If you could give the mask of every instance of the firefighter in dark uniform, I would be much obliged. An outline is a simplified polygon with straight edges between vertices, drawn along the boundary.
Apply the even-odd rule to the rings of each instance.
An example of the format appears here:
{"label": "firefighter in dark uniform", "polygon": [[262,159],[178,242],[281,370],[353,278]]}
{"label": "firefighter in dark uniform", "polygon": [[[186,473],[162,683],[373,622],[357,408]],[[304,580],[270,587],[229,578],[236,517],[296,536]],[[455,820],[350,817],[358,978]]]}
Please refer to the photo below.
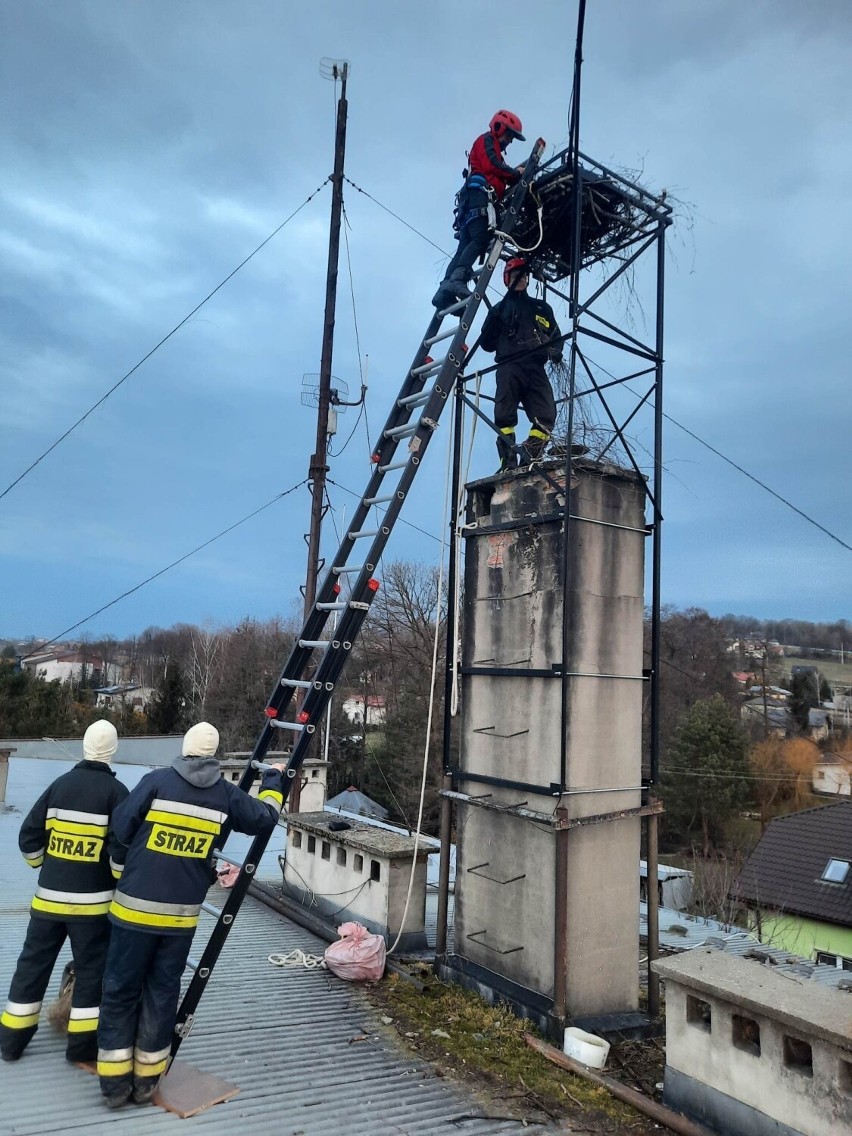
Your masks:
{"label": "firefighter in dark uniform", "polygon": [[[485,351],[494,351],[497,364],[496,374],[495,422],[498,432],[497,448],[502,472],[541,458],[556,421],[556,404],[545,366],[548,360],[562,361],[562,337],[552,309],[545,301],[528,295],[529,269],[523,257],[508,260],[504,270],[504,282],[509,290],[504,298],[491,309],[483,325],[480,342]],[[518,448],[515,436],[519,404],[523,408],[531,424],[528,439]]]}
{"label": "firefighter in dark uniform", "polygon": [[212,725],[201,721],[185,734],[181,755],[170,767],[147,773],[115,814],[115,835],[126,846],[123,872],[109,911],[112,933],[105,974],[98,1039],[98,1071],[102,1093],[110,1109],[120,1107],[132,1097],[137,1104],[149,1102],[169,1061],[181,981],[202,905],[212,879],[212,853],[221,829],[227,825],[237,831],[254,835],[274,829],[283,803],[282,765],[265,773],[257,800],[222,777],[216,756],[220,736]]}
{"label": "firefighter in dark uniform", "polygon": [[519,180],[523,167],[517,169],[506,163],[503,154],[513,139],[524,141],[521,119],[510,111],[500,110],[492,117],[488,131],[475,140],[468,155],[469,168],[465,172],[465,181],[457,197],[454,226],[459,246],[432,301],[436,308],[441,309],[468,295],[467,282],[471,276],[474,263],[487,250],[490,231],[496,219],[496,210],[508,187]]}
{"label": "firefighter in dark uniform", "polygon": [[19,833],[19,847],[27,863],[40,870],[25,940],[0,1022],[0,1053],[5,1061],[18,1060],[37,1030],[42,1003],[57,957],[67,937],[70,942],[76,973],[65,1053],[69,1062],[91,1062],[96,1059],[98,1020],[102,981],[110,934],[107,912],[116,886],[110,859],[118,854],[112,827],[113,811],[129,794],[109,765],[119,743],[114,725],[102,719],[89,726],[83,738],[84,759],[50,785],[28,813]]}

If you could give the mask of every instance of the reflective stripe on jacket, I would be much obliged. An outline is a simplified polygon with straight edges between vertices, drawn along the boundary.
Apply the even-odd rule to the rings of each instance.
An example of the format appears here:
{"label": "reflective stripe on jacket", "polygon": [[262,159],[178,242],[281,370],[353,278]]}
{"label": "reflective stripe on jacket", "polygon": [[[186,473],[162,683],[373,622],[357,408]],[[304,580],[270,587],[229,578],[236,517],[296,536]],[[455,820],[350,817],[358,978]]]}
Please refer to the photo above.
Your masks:
{"label": "reflective stripe on jacket", "polygon": [[111,859],[118,865],[124,856],[121,846],[115,839],[111,821],[114,810],[128,795],[128,791],[106,763],[84,760],[51,784],[34,805],[22,824],[19,836],[19,847],[27,864],[40,869],[37,889],[30,912],[40,917],[58,919],[98,916],[107,914],[114,887]]}
{"label": "reflective stripe on jacket", "polygon": [[111,921],[139,930],[169,934],[192,933],[198,922],[202,903],[210,885],[213,851],[223,827],[227,825],[239,832],[256,835],[274,828],[283,802],[282,777],[277,771],[266,773],[258,800],[221,777],[205,787],[188,781],[174,768],[156,770],[144,777],[115,814],[116,835],[127,847],[125,866],[109,912]]}

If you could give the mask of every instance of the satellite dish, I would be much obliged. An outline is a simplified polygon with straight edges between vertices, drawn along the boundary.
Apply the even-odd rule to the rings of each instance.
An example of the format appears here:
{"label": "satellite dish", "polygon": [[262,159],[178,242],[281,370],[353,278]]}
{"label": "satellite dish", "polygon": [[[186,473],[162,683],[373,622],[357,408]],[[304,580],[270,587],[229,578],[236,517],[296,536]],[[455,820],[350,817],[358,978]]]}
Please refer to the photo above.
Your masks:
{"label": "satellite dish", "polygon": [[[301,405],[315,408],[319,406],[319,396],[320,374],[304,374],[302,380]],[[349,390],[347,383],[331,375],[330,384],[330,405],[337,409],[338,414],[344,412],[347,405],[353,405],[348,402]]]}

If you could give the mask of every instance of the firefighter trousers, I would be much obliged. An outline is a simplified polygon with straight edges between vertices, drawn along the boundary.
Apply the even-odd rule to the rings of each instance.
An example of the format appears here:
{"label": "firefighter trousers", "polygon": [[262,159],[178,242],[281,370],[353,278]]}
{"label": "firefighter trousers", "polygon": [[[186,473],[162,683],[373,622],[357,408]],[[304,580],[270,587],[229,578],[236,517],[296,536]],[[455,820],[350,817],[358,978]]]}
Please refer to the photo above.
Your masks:
{"label": "firefighter trousers", "polygon": [[518,420],[518,406],[521,405],[533,428],[537,428],[547,436],[551,433],[556,422],[557,410],[553,392],[543,365],[517,362],[507,362],[497,365],[494,418],[495,425],[502,434],[513,432]]}
{"label": "firefighter trousers", "polygon": [[98,1038],[98,1071],[102,1093],[105,1097],[126,1098],[131,1094],[140,1101],[149,1099],[169,1061],[181,981],[193,936],[189,934],[168,935],[134,929],[114,924],[106,966]]}
{"label": "firefighter trousers", "polygon": [[106,916],[89,916],[65,920],[44,918],[32,915],[10,988],[8,1001],[0,1019],[0,1051],[4,1060],[17,1060],[37,1031],[41,1007],[57,958],[67,938],[70,942],[75,970],[75,980],[67,1038],[66,1055],[69,1061],[92,1062],[97,1056],[97,1031],[103,974],[110,937],[110,925]]}

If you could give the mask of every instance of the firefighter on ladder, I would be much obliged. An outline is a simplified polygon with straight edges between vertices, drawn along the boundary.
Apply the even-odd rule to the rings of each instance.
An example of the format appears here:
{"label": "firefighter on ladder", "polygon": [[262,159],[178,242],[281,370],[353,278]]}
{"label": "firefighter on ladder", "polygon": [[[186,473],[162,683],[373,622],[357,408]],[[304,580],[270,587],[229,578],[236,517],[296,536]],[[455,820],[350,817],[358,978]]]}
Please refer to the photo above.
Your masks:
{"label": "firefighter on ladder", "polygon": [[97,1054],[97,1031],[102,981],[110,934],[107,914],[115,883],[110,857],[119,854],[111,826],[114,810],[129,794],[109,765],[119,743],[114,725],[104,719],[89,725],[83,740],[83,760],[49,786],[26,816],[19,833],[19,847],[27,863],[40,870],[24,945],[11,984],[8,1001],[0,1019],[0,1052],[5,1061],[17,1061],[36,1032],[42,1003],[57,957],[67,937],[70,943],[76,972],[65,1054],[70,1062],[93,1062]]}
{"label": "firefighter on ladder", "polygon": [[[505,297],[490,310],[483,325],[480,341],[483,350],[496,353],[495,425],[498,431],[497,447],[502,471],[510,470],[540,458],[550,438],[557,416],[555,399],[545,368],[547,361],[562,361],[562,336],[551,307],[544,300],[528,295],[529,269],[525,258],[517,257],[506,262],[503,278],[508,291]],[[528,438],[518,448],[515,436],[519,404],[523,408],[531,424]]]}
{"label": "firefighter on ladder", "polygon": [[509,110],[499,110],[491,119],[488,131],[475,140],[468,155],[469,168],[465,172],[465,182],[457,195],[454,225],[459,246],[432,301],[436,308],[441,309],[468,295],[467,281],[471,278],[474,262],[487,251],[490,233],[496,225],[497,208],[507,188],[519,180],[524,167],[515,168],[506,163],[502,154],[513,140],[525,141],[521,120]]}
{"label": "firefighter on ladder", "polygon": [[206,892],[212,881],[212,852],[222,827],[253,835],[273,830],[283,804],[282,764],[265,772],[257,800],[222,777],[216,757],[220,736],[214,726],[202,721],[191,728],[183,738],[182,755],[170,767],[147,773],[115,814],[115,834],[125,847],[124,869],[109,911],[112,932],[105,974],[98,1039],[98,1075],[107,1107],[119,1108],[131,1098],[137,1103],[149,1103],[169,1061],[181,981]]}

